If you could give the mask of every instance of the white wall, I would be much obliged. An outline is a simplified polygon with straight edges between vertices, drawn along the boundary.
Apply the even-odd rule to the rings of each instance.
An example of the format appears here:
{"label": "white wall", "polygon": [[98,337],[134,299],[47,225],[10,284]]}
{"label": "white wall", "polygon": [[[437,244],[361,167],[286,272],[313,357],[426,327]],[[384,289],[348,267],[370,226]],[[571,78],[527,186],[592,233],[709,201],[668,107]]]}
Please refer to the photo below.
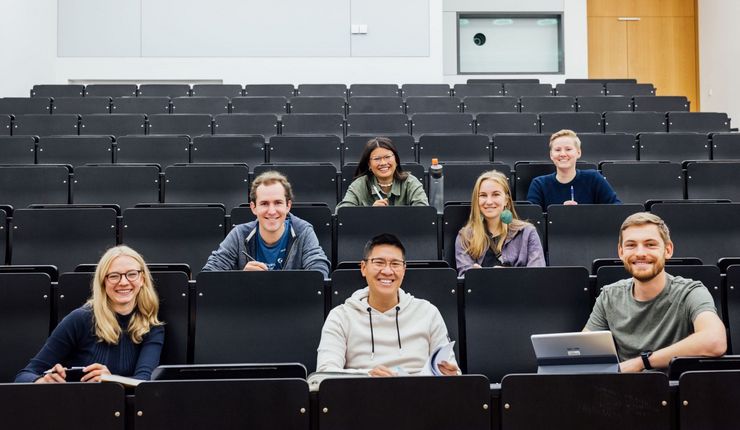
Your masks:
{"label": "white wall", "polygon": [[[272,57],[210,58],[182,57],[178,58],[94,57],[57,57],[57,0],[0,0],[0,36],[6,41],[0,66],[0,96],[27,96],[32,84],[46,83],[91,82],[131,80],[139,82],[198,81],[237,83],[431,83],[447,82],[451,84],[464,82],[470,75],[460,76],[444,71],[444,54],[457,43],[443,27],[443,18],[457,10],[487,11],[494,5],[496,10],[511,10],[564,11],[565,70],[568,77],[587,77],[586,0],[533,0],[525,2],[510,0],[485,1],[477,0],[429,0],[429,55],[423,57]],[[510,77],[538,77],[544,82],[555,83],[563,81],[565,75],[517,76]]]}
{"label": "white wall", "polygon": [[737,42],[740,38],[740,27],[737,22],[740,18],[740,3],[736,0],[698,0],[699,65],[700,73],[700,91],[701,111],[727,112],[734,121],[731,126],[736,127],[740,126],[740,86],[738,82],[740,74],[740,46]]}
{"label": "white wall", "polygon": [[34,84],[47,83],[57,83],[57,77],[55,73],[56,59],[56,23],[57,17],[56,0],[31,0],[27,1],[9,0],[0,0],[0,38],[2,45],[0,64],[0,96],[29,97],[31,88]]}

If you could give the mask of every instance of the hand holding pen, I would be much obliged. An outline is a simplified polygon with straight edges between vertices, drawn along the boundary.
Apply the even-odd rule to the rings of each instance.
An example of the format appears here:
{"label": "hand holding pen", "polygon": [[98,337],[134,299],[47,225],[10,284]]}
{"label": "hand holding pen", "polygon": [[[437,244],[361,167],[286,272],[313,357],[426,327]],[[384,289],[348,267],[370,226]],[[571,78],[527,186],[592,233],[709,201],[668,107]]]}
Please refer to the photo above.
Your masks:
{"label": "hand holding pen", "polygon": [[249,255],[246,251],[242,250],[241,253],[245,255],[247,259],[247,263],[242,270],[247,271],[269,271],[268,267],[263,263],[258,261],[253,257]]}
{"label": "hand holding pen", "polygon": [[570,187],[570,200],[565,201],[563,204],[566,205],[575,205],[579,204],[575,200],[574,186],[572,184]]}
{"label": "hand holding pen", "polygon": [[373,206],[388,206],[388,200],[382,197],[379,190],[377,186],[373,185],[373,190],[376,195],[379,199],[373,202]]}

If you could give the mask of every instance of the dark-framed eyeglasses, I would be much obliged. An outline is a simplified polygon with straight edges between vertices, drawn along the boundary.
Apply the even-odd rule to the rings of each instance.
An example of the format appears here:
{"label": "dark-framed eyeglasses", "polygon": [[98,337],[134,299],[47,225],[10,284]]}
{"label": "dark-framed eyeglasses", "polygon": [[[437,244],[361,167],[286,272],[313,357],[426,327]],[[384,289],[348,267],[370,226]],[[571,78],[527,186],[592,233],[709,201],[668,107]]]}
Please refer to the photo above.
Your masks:
{"label": "dark-framed eyeglasses", "polygon": [[392,259],[394,260],[387,260],[383,258],[372,258],[363,260],[377,270],[382,270],[386,267],[390,267],[392,271],[397,271],[403,269],[406,265],[406,261],[402,260]]}
{"label": "dark-framed eyeglasses", "polygon": [[105,277],[106,280],[111,283],[116,284],[120,283],[124,275],[129,282],[134,282],[138,280],[141,276],[142,270],[132,270],[124,273],[114,272],[109,273]]}

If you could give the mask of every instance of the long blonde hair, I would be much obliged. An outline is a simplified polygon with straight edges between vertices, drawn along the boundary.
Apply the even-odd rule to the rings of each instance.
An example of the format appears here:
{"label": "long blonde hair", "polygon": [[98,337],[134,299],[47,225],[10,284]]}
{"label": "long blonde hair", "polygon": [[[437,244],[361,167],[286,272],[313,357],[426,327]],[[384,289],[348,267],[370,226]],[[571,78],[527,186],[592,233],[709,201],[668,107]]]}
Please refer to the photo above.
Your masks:
{"label": "long blonde hair", "polygon": [[476,259],[482,257],[491,246],[492,240],[488,231],[486,221],[480,210],[479,203],[479,199],[480,189],[484,181],[488,180],[492,181],[501,186],[504,191],[506,198],[505,208],[511,211],[513,219],[510,225],[504,224],[499,218],[499,239],[495,248],[496,253],[500,255],[509,230],[510,226],[519,228],[527,223],[520,220],[514,207],[508,180],[507,176],[496,170],[492,170],[482,173],[476,180],[471,196],[471,208],[469,217],[465,226],[461,229],[462,243],[464,251]]}
{"label": "long blonde hair", "polygon": [[135,299],[136,306],[126,330],[134,343],[141,343],[143,336],[149,332],[152,327],[164,324],[158,320],[159,299],[154,287],[151,274],[142,256],[130,247],[122,245],[108,249],[101,258],[97,266],[92,282],[92,295],[88,300],[86,304],[92,308],[96,336],[99,341],[103,341],[109,344],[118,344],[122,331],[115,314],[111,307],[109,298],[106,293],[105,278],[111,265],[115,259],[121,256],[127,256],[134,259],[141,268],[141,279],[142,285]]}

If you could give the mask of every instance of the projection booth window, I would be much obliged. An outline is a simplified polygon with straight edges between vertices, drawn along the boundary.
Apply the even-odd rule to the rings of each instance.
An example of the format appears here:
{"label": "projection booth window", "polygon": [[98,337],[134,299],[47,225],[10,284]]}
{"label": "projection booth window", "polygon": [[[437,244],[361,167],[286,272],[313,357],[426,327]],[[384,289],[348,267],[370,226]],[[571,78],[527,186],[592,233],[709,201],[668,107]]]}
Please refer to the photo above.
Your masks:
{"label": "projection booth window", "polygon": [[550,74],[563,73],[562,15],[556,14],[532,14],[524,15],[458,14],[458,74]]}

